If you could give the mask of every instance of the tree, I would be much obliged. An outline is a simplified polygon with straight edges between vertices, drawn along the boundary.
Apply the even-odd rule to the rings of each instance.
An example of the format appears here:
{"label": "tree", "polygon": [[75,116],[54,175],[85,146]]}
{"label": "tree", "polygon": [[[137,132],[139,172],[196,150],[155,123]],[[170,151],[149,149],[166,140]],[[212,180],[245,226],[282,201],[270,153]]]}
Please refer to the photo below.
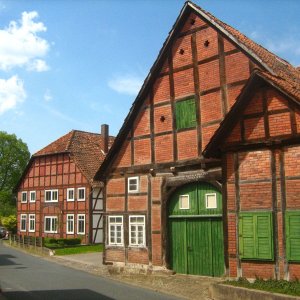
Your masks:
{"label": "tree", "polygon": [[17,219],[15,215],[11,215],[7,217],[2,217],[1,220],[3,226],[8,230],[13,233],[16,233],[17,225]]}
{"label": "tree", "polygon": [[27,146],[21,139],[17,139],[16,135],[7,133],[3,131],[0,131],[0,215],[8,216],[15,213],[15,207],[16,205],[12,190],[13,190],[21,176],[30,158],[30,154]]}

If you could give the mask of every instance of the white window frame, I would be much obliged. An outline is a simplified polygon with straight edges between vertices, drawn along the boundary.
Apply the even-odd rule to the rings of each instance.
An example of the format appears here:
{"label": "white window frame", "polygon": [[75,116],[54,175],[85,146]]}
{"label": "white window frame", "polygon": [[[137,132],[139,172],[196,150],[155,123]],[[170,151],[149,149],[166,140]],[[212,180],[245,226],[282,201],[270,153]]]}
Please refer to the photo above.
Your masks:
{"label": "white window frame", "polygon": [[[190,208],[190,198],[189,194],[185,194],[183,195],[179,195],[179,209],[182,210],[189,210]],[[183,205],[182,199],[183,197],[187,197],[188,201],[188,207],[183,207],[182,203]]]}
{"label": "white window frame", "polygon": [[[20,232],[26,232],[27,222],[27,214],[21,214],[20,217]],[[23,220],[25,221],[24,226],[25,224],[24,229],[22,225],[23,225]]]}
{"label": "white window frame", "polygon": [[[77,191],[77,201],[85,201],[85,197],[86,193],[85,191],[85,187],[80,187],[82,188],[78,188]],[[80,192],[82,189],[84,192],[84,198],[79,198]]]}
{"label": "white window frame", "polygon": [[[28,227],[28,231],[31,232],[35,232],[35,214],[29,214],[29,218],[27,219],[29,219],[28,223],[29,223]],[[31,226],[31,221],[33,221],[33,229]]]}
{"label": "white window frame", "polygon": [[[23,191],[21,194],[21,203],[27,203],[27,195],[27,191]],[[24,198],[26,198],[24,201],[23,199],[23,195],[26,195],[26,197]]]}
{"label": "white window frame", "polygon": [[[47,233],[58,233],[58,217],[56,216],[45,216],[44,219],[44,232]],[[50,228],[49,232],[47,229],[46,231],[46,219],[50,219],[51,220],[50,223]],[[56,220],[56,230],[52,230],[53,226],[53,220]]]}
{"label": "white window frame", "polygon": [[[108,238],[108,244],[111,246],[123,246],[124,244],[124,237],[123,220],[123,216],[118,215],[114,215],[112,216],[108,216],[108,233],[109,231]],[[117,226],[121,226],[121,242],[118,243],[116,240],[117,237],[115,235],[114,240],[114,242],[111,242],[111,235],[112,229],[111,231],[111,226],[114,226],[114,229],[116,229]],[[121,218],[121,222],[113,222],[110,220],[114,218]],[[116,230],[114,230],[115,231],[116,233]]]}
{"label": "white window frame", "polygon": [[[217,209],[218,204],[217,203],[217,194],[215,193],[208,193],[204,195],[206,196],[205,197],[206,209]],[[216,203],[215,207],[208,207],[208,196],[215,196],[215,205]]]}
{"label": "white window frame", "polygon": [[[145,216],[141,215],[130,215],[129,218],[129,246],[134,247],[145,247],[146,243],[145,228]],[[143,237],[143,241],[142,243],[138,243],[138,239],[137,232],[138,234],[137,226],[142,226],[143,228],[143,234],[142,239]],[[130,242],[132,241],[132,235],[131,226],[135,226],[136,227],[135,230],[136,236],[133,238],[137,239],[135,243]],[[132,218],[143,218],[143,223],[142,223],[131,221]]]}
{"label": "white window frame", "polygon": [[[36,191],[30,191],[29,196],[29,202],[33,203],[36,202]],[[32,195],[34,195],[34,200],[32,200]]]}
{"label": "white window frame", "polygon": [[[67,191],[67,201],[72,201],[72,203],[75,199],[75,188],[68,188]],[[72,191],[73,191],[73,198],[69,198],[69,192]]]}
{"label": "white window frame", "polygon": [[[74,222],[75,224],[74,219],[74,214],[67,214],[66,225],[66,233],[69,234],[74,234],[74,225],[75,225]],[[73,230],[69,231],[69,223],[72,222],[72,228]],[[69,217],[71,217],[73,218],[69,220]]]}
{"label": "white window frame", "polygon": [[[51,190],[45,190],[44,199],[45,202],[58,202],[59,196],[59,194],[58,189],[55,189]],[[50,200],[46,200],[46,196],[47,192],[50,192],[51,197],[50,197],[51,199]],[[57,195],[57,200],[53,200],[53,195],[56,191]]]}
{"label": "white window frame", "polygon": [[[128,193],[135,193],[139,192],[139,177],[137,176],[133,176],[135,177],[128,177]],[[135,189],[131,189],[131,181],[134,181],[132,180],[136,180],[136,187]]]}
{"label": "white window frame", "polygon": [[[85,234],[85,225],[86,227],[85,220],[85,214],[78,214],[77,217],[77,234]],[[82,218],[80,221],[79,218],[79,217],[83,217],[84,227],[84,231],[82,232],[79,231],[79,221],[82,222]]]}

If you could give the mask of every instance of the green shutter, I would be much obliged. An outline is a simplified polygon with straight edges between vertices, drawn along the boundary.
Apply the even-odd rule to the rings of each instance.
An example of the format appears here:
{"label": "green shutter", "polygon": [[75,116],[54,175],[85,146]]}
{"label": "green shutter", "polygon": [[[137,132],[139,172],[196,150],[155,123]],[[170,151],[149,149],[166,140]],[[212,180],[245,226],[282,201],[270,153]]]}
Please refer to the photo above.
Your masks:
{"label": "green shutter", "polygon": [[239,249],[241,258],[253,258],[255,255],[256,250],[255,249],[254,230],[255,232],[254,225],[254,216],[249,214],[250,215],[242,215],[240,216],[239,227]]}
{"label": "green shutter", "polygon": [[195,100],[193,99],[189,99],[182,101],[176,102],[175,106],[176,122],[176,128],[179,129],[187,128],[196,126],[196,111]]}
{"label": "green shutter", "polygon": [[285,219],[286,227],[286,255],[288,260],[293,261],[300,261],[300,212],[298,211],[296,212],[286,212],[286,221]]}
{"label": "green shutter", "polygon": [[256,215],[256,229],[257,237],[256,235],[257,253],[257,258],[262,259],[273,259],[273,240],[272,231],[273,233],[272,226],[272,215],[271,213],[267,213],[263,215]]}
{"label": "green shutter", "polygon": [[273,259],[273,246],[272,223],[272,213],[241,213],[239,223],[239,247],[240,257],[243,259],[260,259],[269,260]]}

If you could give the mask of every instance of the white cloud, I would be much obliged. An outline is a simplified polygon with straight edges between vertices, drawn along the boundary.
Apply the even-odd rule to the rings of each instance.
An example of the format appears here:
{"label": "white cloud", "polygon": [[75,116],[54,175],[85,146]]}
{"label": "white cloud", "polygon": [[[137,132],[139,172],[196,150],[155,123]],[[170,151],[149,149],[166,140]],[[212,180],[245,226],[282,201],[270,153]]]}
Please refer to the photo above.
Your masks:
{"label": "white cloud", "polygon": [[0,69],[6,71],[16,67],[24,67],[29,70],[41,72],[49,69],[45,61],[40,58],[45,57],[49,50],[50,46],[48,41],[38,36],[39,32],[45,32],[47,29],[42,22],[34,22],[38,15],[36,11],[31,12],[23,12],[21,20],[19,22],[13,21],[10,22],[8,28],[0,29]]}
{"label": "white cloud", "polygon": [[21,103],[24,101],[26,97],[26,93],[24,89],[23,83],[24,82],[17,77],[16,75],[6,80],[4,79],[0,79],[0,115],[9,110],[13,109],[18,105],[16,104]]}
{"label": "white cloud", "polygon": [[292,53],[296,55],[300,55],[300,42],[299,40],[295,38],[290,36],[279,40],[268,40],[266,44],[266,47],[271,51],[277,53],[285,53],[287,52]]}
{"label": "white cloud", "polygon": [[108,81],[108,86],[112,89],[118,92],[118,93],[130,95],[137,95],[142,85],[143,81],[141,78],[133,75],[124,75],[122,76],[118,76]]}
{"label": "white cloud", "polygon": [[44,95],[44,99],[46,102],[50,102],[53,98],[51,93],[49,89],[47,89]]}

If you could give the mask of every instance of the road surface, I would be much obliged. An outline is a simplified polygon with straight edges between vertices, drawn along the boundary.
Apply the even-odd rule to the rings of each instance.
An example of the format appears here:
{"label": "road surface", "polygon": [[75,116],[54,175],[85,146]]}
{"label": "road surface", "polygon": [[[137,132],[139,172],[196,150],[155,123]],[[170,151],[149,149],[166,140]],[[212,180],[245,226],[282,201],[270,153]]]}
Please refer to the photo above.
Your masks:
{"label": "road surface", "polygon": [[70,299],[75,300],[79,299],[86,300],[102,299],[106,300],[115,299],[131,299],[129,300],[140,299],[144,300],[151,299],[171,300],[180,299],[173,296],[162,294],[154,291],[132,286],[102,277],[96,276],[82,271],[69,268],[19,251],[9,247],[5,247],[0,240],[0,285],[3,295],[7,299],[20,299],[25,300],[29,299],[58,300],[66,300]]}

